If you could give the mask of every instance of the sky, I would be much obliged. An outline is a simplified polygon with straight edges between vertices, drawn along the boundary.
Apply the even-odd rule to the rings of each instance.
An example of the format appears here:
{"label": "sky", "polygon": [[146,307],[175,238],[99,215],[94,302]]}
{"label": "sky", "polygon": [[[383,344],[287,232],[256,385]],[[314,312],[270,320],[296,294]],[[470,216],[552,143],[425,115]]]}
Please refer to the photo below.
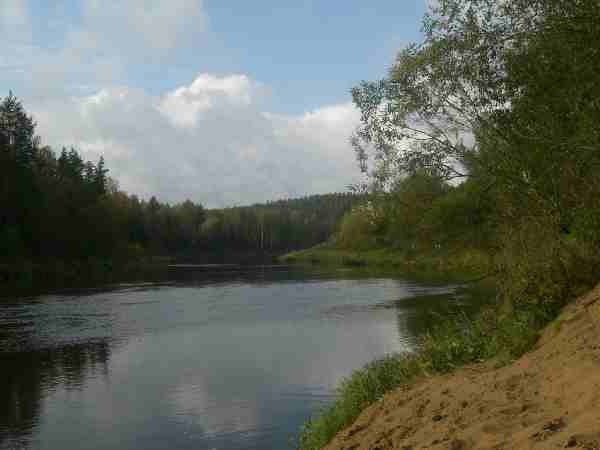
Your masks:
{"label": "sky", "polygon": [[349,139],[361,116],[352,103],[350,89],[361,81],[384,78],[399,48],[418,40],[426,0],[253,0],[0,0],[0,98],[12,91],[35,118],[43,143],[53,147],[74,146],[85,158],[96,161],[101,155],[122,190],[146,199],[155,194],[162,201],[177,202],[189,199],[209,207],[233,206],[320,193],[340,192],[361,179]]}

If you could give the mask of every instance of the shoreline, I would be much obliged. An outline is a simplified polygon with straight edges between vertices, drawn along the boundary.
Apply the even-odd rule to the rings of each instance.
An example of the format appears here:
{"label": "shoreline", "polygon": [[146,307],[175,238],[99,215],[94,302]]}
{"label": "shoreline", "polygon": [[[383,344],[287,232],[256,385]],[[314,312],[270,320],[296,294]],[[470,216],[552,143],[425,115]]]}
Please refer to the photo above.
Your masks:
{"label": "shoreline", "polygon": [[468,280],[482,278],[493,274],[493,258],[482,250],[458,248],[435,252],[408,254],[399,250],[379,249],[371,249],[362,251],[341,249],[329,246],[318,246],[312,248],[291,252],[278,257],[279,262],[285,264],[308,265],[356,268],[383,268],[387,270],[401,271],[410,275],[427,275],[438,274],[444,277]]}
{"label": "shoreline", "polygon": [[575,448],[600,449],[600,344],[600,285],[565,307],[558,317],[546,327],[532,349],[510,364],[502,366],[495,360],[465,366],[445,375],[427,376],[389,392],[379,401],[365,409],[353,423],[335,436],[325,449],[330,450],[354,449],[359,450],[396,448],[409,449],[490,449],[494,448],[519,449]]}
{"label": "shoreline", "polygon": [[[574,302],[563,301],[564,309],[555,305],[533,304],[512,305],[499,298],[481,311],[474,318],[462,317],[446,318],[422,337],[419,350],[414,355],[393,355],[371,363],[355,371],[337,387],[337,397],[334,403],[307,420],[300,434],[298,450],[341,449],[427,448],[454,449],[488,448],[472,442],[463,446],[464,441],[441,438],[435,443],[422,441],[415,444],[404,440],[393,443],[380,439],[376,441],[358,438],[370,430],[371,418],[364,424],[364,416],[371,417],[373,409],[378,410],[380,403],[390,396],[402,397],[407,390],[428,380],[444,380],[472,367],[481,366],[493,370],[511,366],[537,348],[540,337],[546,335],[551,323],[562,323],[560,317]],[[428,254],[411,257],[396,251],[385,250],[349,251],[322,246],[285,255],[278,260],[283,263],[326,266],[389,268],[406,273],[448,275],[461,280],[477,277],[481,279],[493,275],[493,258],[473,249],[451,254],[452,261],[448,257],[449,253]],[[600,284],[593,292],[600,297]],[[386,416],[393,413],[393,408],[386,408]],[[431,401],[424,392],[423,402]],[[402,421],[408,421],[410,417],[403,416]]]}

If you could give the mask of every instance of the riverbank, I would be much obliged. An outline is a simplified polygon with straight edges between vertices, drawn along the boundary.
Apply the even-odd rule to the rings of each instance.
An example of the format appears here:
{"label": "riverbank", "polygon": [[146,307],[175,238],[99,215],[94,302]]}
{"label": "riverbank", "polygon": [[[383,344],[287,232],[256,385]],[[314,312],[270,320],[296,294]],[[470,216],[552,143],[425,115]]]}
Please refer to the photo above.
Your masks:
{"label": "riverbank", "polygon": [[448,375],[426,376],[411,384],[407,384],[389,393],[363,411],[355,421],[336,436],[325,448],[329,450],[348,449],[496,449],[600,448],[600,284],[595,289],[564,308],[558,318],[545,328],[533,350],[511,364],[500,368],[498,359],[461,368]]}
{"label": "riverbank", "polygon": [[[307,422],[300,436],[299,445],[300,450],[364,448],[488,448],[475,437],[464,439],[460,437],[446,439],[447,435],[463,430],[460,425],[461,418],[437,438],[427,442],[417,439],[414,443],[407,440],[387,441],[378,434],[377,443],[356,430],[367,429],[373,409],[389,396],[404,405],[407,386],[427,384],[430,380],[433,385],[445,383],[448,377],[456,376],[453,383],[468,382],[465,374],[473,367],[476,372],[502,370],[498,367],[512,367],[511,363],[535,348],[550,322],[557,327],[571,319],[566,312],[558,318],[560,304],[524,302],[515,304],[503,301],[485,308],[474,319],[464,315],[444,318],[421,339],[421,344],[415,353],[406,355],[394,355],[372,363],[356,371],[339,385],[335,402]],[[491,257],[473,250],[449,253],[425,254],[414,258],[394,251],[372,250],[361,252],[344,251],[329,247],[320,247],[285,255],[281,260],[287,263],[348,266],[367,266],[394,268],[400,272],[427,273],[438,272],[452,275],[454,279],[463,280],[492,273],[494,265]],[[413,419],[398,415],[398,422],[390,428],[377,425],[377,430],[384,429],[389,437]],[[418,394],[423,405],[440,403],[434,394],[429,400],[425,389]],[[394,408],[388,405],[383,422],[394,416]],[[479,394],[483,397],[489,386],[483,383]],[[415,434],[425,424],[419,422],[414,426]],[[415,414],[415,410],[426,406],[413,405],[413,410],[407,415]],[[590,296],[600,296],[600,286]],[[434,412],[430,417],[444,416]],[[441,422],[441,417],[432,422]],[[515,430],[507,429],[509,434]]]}
{"label": "riverbank", "polygon": [[402,271],[402,273],[437,274],[467,279],[487,275],[494,271],[493,259],[490,254],[480,250],[460,248],[452,249],[441,249],[427,253],[418,253],[410,254],[398,250],[388,249],[373,249],[361,251],[341,249],[326,245],[322,245],[307,249],[293,252],[280,256],[277,261],[287,264],[296,264],[330,266],[359,267],[369,267],[390,269]]}
{"label": "riverbank", "polygon": [[508,310],[506,306],[493,302],[483,309],[474,318],[464,313],[456,312],[439,317],[420,340],[420,344],[414,353],[389,356],[354,372],[338,386],[336,399],[331,405],[307,422],[300,436],[299,445],[300,450],[321,450],[341,431],[351,425],[364,410],[394,390],[434,375],[446,374],[466,365],[493,360],[496,365],[506,365],[533,348],[543,327],[555,316],[543,307],[516,306]]}

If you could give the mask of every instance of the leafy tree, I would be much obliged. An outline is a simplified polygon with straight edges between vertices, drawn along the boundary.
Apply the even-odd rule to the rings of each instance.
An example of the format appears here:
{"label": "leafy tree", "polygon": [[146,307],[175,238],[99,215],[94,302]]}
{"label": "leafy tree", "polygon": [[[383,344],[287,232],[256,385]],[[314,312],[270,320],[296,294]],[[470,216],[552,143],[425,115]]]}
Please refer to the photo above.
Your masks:
{"label": "leafy tree", "polygon": [[419,167],[442,175],[445,179],[464,178],[473,155],[479,148],[478,133],[482,128],[502,136],[503,132],[491,118],[509,107],[515,89],[507,79],[507,54],[527,45],[526,36],[539,25],[539,11],[531,5],[536,2],[517,0],[498,2],[494,0],[440,0],[425,18],[423,29],[425,37],[422,43],[410,45],[399,53],[388,77],[374,82],[365,82],[352,90],[354,102],[362,111],[362,122],[352,139],[361,167],[369,175],[375,187],[385,188],[398,177]]}
{"label": "leafy tree", "polygon": [[[388,209],[388,222],[396,222],[394,239],[413,235],[413,240],[446,235],[445,230],[453,229],[456,237],[460,228],[493,248],[501,247],[500,267],[507,278],[504,285],[518,287],[509,295],[518,299],[537,299],[545,302],[568,297],[578,285],[588,283],[597,275],[598,260],[594,255],[600,241],[600,146],[598,130],[600,86],[599,78],[600,6],[596,0],[507,0],[440,0],[424,19],[424,40],[401,51],[387,78],[374,82],[364,82],[353,90],[353,99],[362,112],[362,120],[352,140],[361,167],[367,174],[372,190],[383,193]],[[410,199],[397,196],[397,187],[420,171],[449,180],[468,180],[465,187],[453,188],[431,203]],[[468,229],[481,226],[488,231],[477,235]],[[468,220],[460,220],[461,209]]]}

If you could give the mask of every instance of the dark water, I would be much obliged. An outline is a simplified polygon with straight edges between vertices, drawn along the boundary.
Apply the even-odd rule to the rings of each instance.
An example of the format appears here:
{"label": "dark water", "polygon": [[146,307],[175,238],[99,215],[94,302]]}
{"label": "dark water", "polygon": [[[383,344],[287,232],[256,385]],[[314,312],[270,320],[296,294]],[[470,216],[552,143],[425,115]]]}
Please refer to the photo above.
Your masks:
{"label": "dark water", "polygon": [[304,421],[313,411],[331,400],[333,387],[354,369],[383,354],[414,349],[416,335],[426,326],[428,313],[442,310],[449,304],[469,305],[475,301],[456,285],[421,283],[384,277],[365,277],[351,272],[317,273],[270,269],[235,271],[198,271],[188,268],[175,269],[164,282],[123,285],[0,301],[0,448],[46,449],[294,449],[293,438]]}

